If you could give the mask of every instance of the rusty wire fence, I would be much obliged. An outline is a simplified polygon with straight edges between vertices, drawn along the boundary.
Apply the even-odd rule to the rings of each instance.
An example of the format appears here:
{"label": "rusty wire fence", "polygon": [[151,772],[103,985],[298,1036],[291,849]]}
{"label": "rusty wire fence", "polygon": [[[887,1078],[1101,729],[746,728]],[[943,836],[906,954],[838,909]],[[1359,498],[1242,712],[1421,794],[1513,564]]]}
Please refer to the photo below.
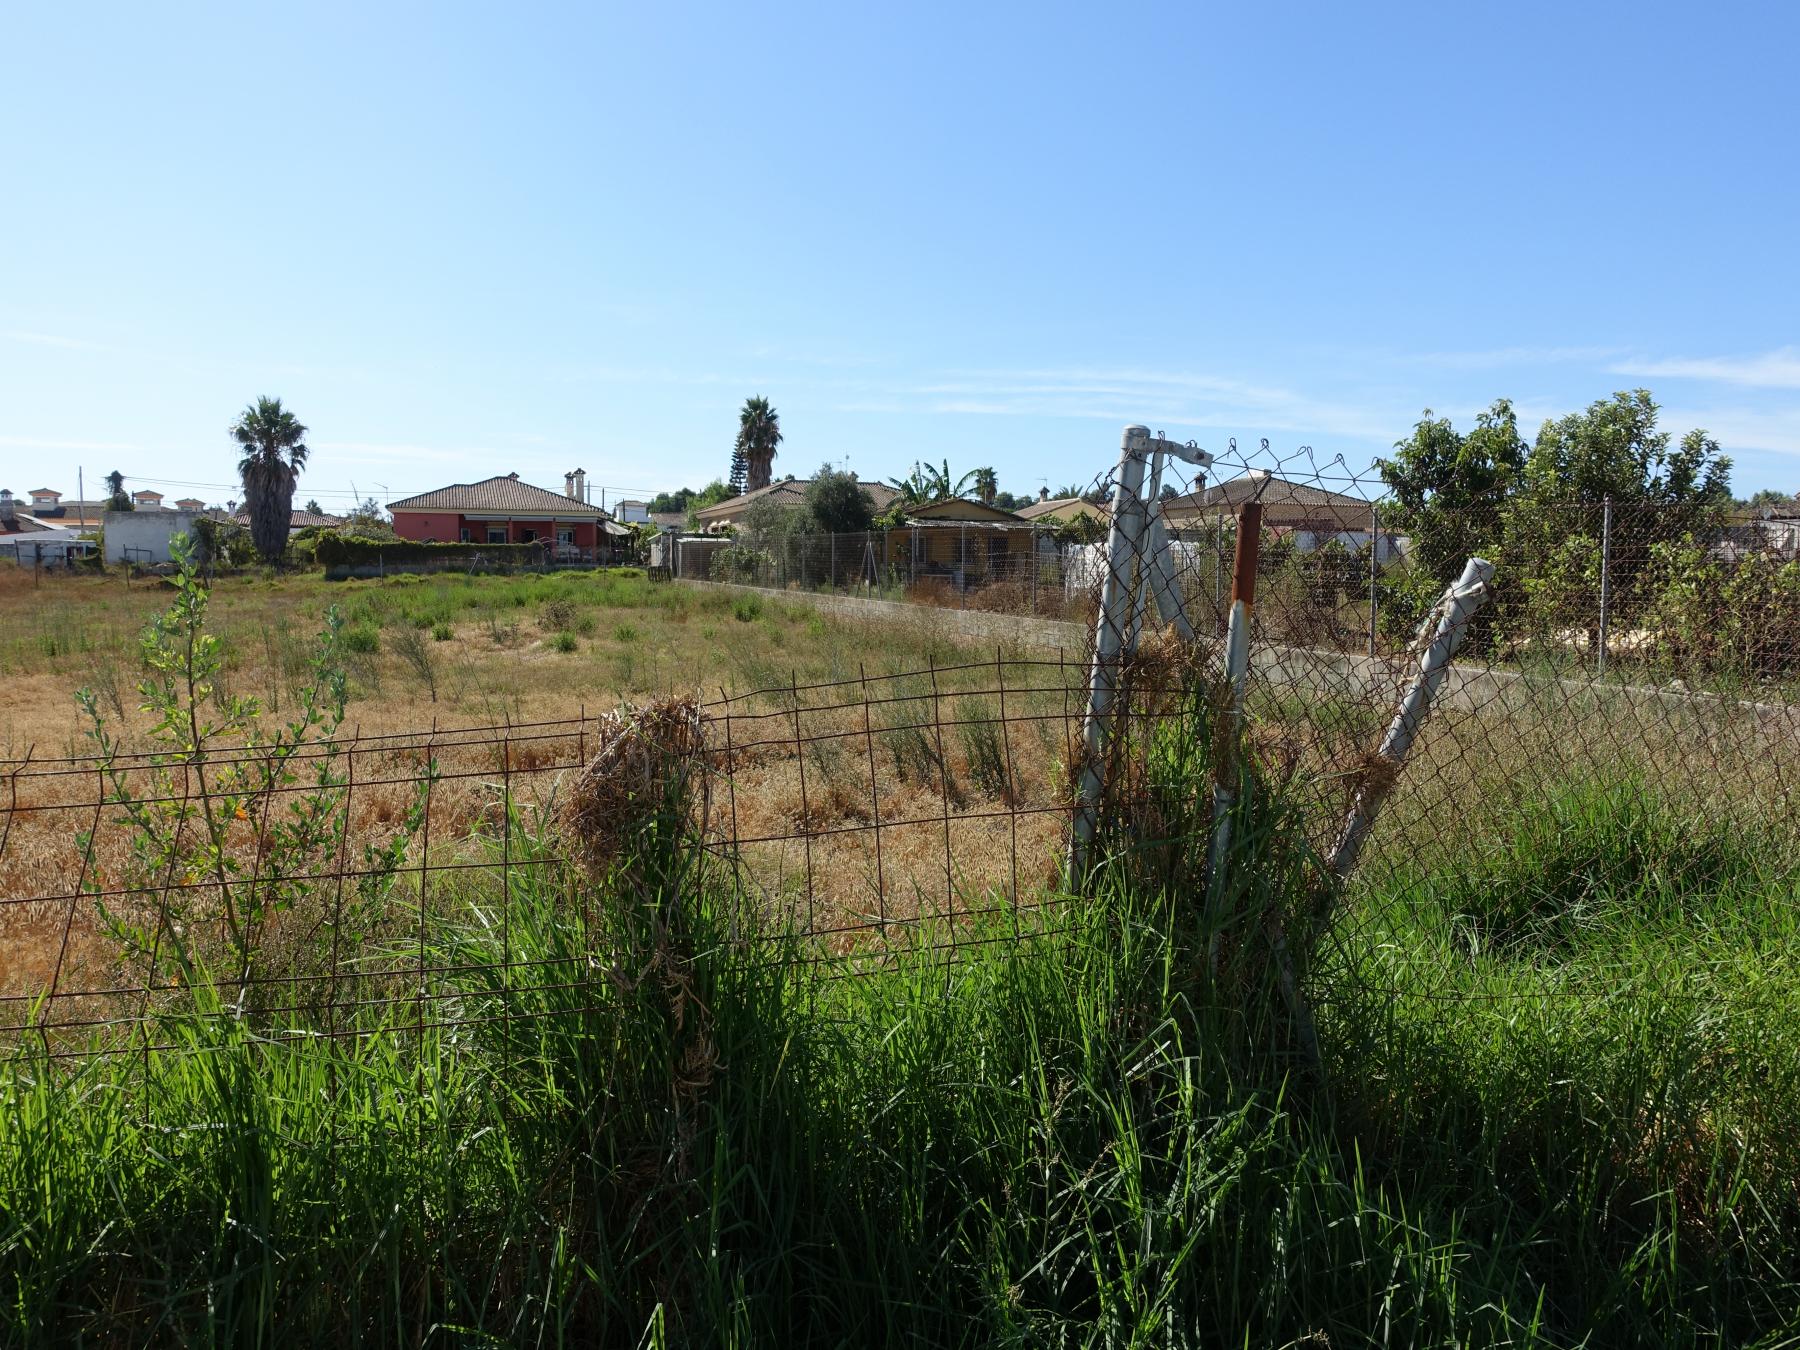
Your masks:
{"label": "rusty wire fence", "polygon": [[[1520,518],[1476,511],[1409,536],[1371,483],[1313,457],[1227,450],[1196,463],[1152,438],[1095,483],[1112,504],[1109,539],[1058,549],[1056,580],[1091,640],[1065,650],[985,649],[921,670],[732,692],[597,718],[171,752],[129,738],[107,755],[0,763],[0,1037],[68,1056],[153,1049],[172,1016],[254,1017],[273,1035],[339,1038],[410,1034],[603,1002],[624,978],[601,902],[642,864],[619,839],[676,793],[686,885],[725,897],[731,936],[753,956],[867,968],[898,952],[958,953],[1057,933],[1103,852],[1176,827],[1195,837],[1166,883],[1197,911],[1228,906],[1220,879],[1258,801],[1280,801],[1282,829],[1305,860],[1308,896],[1278,916],[1213,913],[1212,923],[1291,947],[1295,998],[1329,1012],[1345,995],[1461,1002],[1620,997],[1648,977],[1706,998],[1748,966],[1791,968],[1796,953],[1703,916],[1703,937],[1631,967],[1582,944],[1614,904],[1685,894],[1697,916],[1720,890],[1732,847],[1767,868],[1769,904],[1791,905],[1800,760],[1800,578],[1778,535],[1690,507],[1581,504]],[[1145,763],[1183,751],[1194,763],[1175,811]]]}

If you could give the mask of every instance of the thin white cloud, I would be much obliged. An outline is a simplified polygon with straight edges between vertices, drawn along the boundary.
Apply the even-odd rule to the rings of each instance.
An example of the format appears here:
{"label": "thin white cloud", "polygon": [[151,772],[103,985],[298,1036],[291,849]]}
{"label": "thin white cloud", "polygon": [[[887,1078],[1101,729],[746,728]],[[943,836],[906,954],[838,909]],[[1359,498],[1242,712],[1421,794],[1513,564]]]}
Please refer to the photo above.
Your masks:
{"label": "thin white cloud", "polygon": [[314,454],[350,455],[373,460],[411,460],[424,462],[453,460],[491,459],[518,452],[491,446],[467,446],[455,447],[422,445],[411,443],[313,440],[309,445]]}
{"label": "thin white cloud", "polygon": [[1678,437],[1691,428],[1702,428],[1727,450],[1755,450],[1800,455],[1800,408],[1757,410],[1725,408],[1696,409],[1688,408],[1666,408],[1660,411],[1659,424]]}
{"label": "thin white cloud", "polygon": [[1752,356],[1623,361],[1609,367],[1610,373],[1649,378],[1674,378],[1721,382],[1756,388],[1800,389],[1800,348],[1790,345]]}
{"label": "thin white cloud", "polygon": [[25,344],[71,350],[99,351],[104,349],[98,344],[82,339],[61,335],[24,330],[0,330],[0,339]]}
{"label": "thin white cloud", "polygon": [[17,436],[0,436],[0,447],[31,450],[113,452],[141,452],[145,447],[135,443]]}
{"label": "thin white cloud", "polygon": [[1440,368],[1473,371],[1525,365],[1594,364],[1619,358],[1626,349],[1614,346],[1572,346],[1514,346],[1481,350],[1428,352],[1417,354],[1408,359],[1416,363]]}
{"label": "thin white cloud", "polygon": [[941,380],[893,392],[920,398],[919,412],[995,416],[1066,417],[1119,421],[1146,421],[1164,428],[1226,428],[1387,441],[1411,421],[1401,408],[1323,400],[1292,390],[1204,372],[1133,369],[1113,370],[961,371]]}

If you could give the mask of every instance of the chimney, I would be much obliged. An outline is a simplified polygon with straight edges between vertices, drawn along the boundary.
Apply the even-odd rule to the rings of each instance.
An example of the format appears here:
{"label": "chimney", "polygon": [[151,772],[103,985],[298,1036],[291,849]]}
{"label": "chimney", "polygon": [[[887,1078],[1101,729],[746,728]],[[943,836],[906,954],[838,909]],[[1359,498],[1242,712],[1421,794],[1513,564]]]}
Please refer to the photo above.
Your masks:
{"label": "chimney", "polygon": [[565,472],[565,497],[572,498],[576,497],[574,476],[573,472]]}
{"label": "chimney", "polygon": [[519,477],[518,473],[515,471],[509,473],[507,476],[509,480],[517,481]]}
{"label": "chimney", "polygon": [[587,499],[585,477],[585,470],[579,467],[571,473],[574,489],[571,495],[577,500],[585,503]]}
{"label": "chimney", "polygon": [[0,522],[9,526],[14,523],[16,511],[15,504],[11,491],[7,489],[0,489]]}
{"label": "chimney", "polygon": [[1047,486],[1040,486],[1039,500],[1040,502],[1048,500],[1050,494]]}

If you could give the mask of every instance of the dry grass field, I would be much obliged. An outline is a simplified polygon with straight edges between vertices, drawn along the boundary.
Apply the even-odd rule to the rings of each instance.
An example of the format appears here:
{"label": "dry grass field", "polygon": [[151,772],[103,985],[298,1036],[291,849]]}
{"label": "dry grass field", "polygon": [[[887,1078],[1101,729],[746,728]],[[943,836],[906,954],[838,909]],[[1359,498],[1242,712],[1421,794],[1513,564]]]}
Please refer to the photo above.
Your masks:
{"label": "dry grass field", "polygon": [[[1082,665],[1050,654],[967,647],[925,625],[894,628],[828,618],[777,598],[652,583],[634,571],[514,578],[465,576],[331,583],[313,577],[223,578],[210,591],[208,628],[224,640],[226,692],[255,697],[272,718],[293,716],[328,606],[339,608],[350,695],[344,728],[358,748],[337,767],[354,781],[345,810],[357,845],[391,836],[405,816],[428,764],[438,767],[430,818],[412,845],[443,880],[494,861],[493,842],[507,827],[497,800],[509,795],[526,814],[552,809],[593,750],[596,719],[622,705],[686,696],[706,706],[708,745],[718,772],[707,829],[740,858],[745,889],[768,914],[796,920],[840,950],[862,930],[1008,905],[1052,876],[1067,823],[1060,786]],[[163,581],[114,577],[32,579],[0,572],[0,673],[10,690],[0,720],[3,905],[0,909],[0,996],[13,1008],[43,988],[107,990],[123,979],[96,900],[76,891],[113,890],[127,873],[134,840],[113,806],[101,809],[98,773],[51,761],[94,754],[75,691],[90,688],[109,732],[128,753],[152,748],[136,685],[143,675],[139,635],[175,594]],[[233,847],[254,870],[267,822],[242,821]],[[125,1010],[77,999],[58,1007],[58,1020]],[[126,775],[136,794],[157,790],[147,764]]]}
{"label": "dry grass field", "polygon": [[[949,632],[882,630],[824,619],[803,605],[650,582],[634,570],[515,577],[411,576],[329,582],[313,575],[221,578],[211,593],[211,626],[227,643],[232,691],[257,696],[269,712],[281,715],[307,677],[312,644],[331,605],[343,614],[351,684],[350,724],[364,734],[578,718],[627,702],[681,693],[707,700],[757,689],[925,669],[969,659]],[[88,750],[73,692],[91,685],[114,722],[129,722],[139,670],[136,643],[145,623],[167,606],[172,590],[158,578],[48,577],[35,586],[30,571],[0,565],[0,759],[67,756]]]}

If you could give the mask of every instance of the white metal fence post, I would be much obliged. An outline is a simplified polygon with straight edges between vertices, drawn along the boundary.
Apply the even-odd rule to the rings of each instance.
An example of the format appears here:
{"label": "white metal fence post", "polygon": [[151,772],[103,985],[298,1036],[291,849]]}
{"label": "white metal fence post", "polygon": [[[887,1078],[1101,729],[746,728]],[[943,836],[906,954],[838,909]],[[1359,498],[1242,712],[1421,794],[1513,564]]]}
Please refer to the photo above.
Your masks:
{"label": "white metal fence post", "polygon": [[1090,671],[1088,705],[1083,724],[1084,757],[1070,847],[1071,884],[1079,884],[1097,823],[1098,808],[1104,785],[1104,760],[1110,734],[1109,724],[1118,678],[1118,663],[1133,604],[1133,577],[1142,539],[1144,516],[1141,494],[1144,471],[1143,449],[1151,436],[1147,427],[1131,424],[1123,430],[1108,548],[1108,568],[1102,582],[1095,650]]}
{"label": "white metal fence post", "polygon": [[1354,796],[1329,861],[1331,872],[1342,880],[1354,866],[1364,840],[1413,743],[1472,620],[1487,599],[1495,565],[1477,556],[1469,559],[1459,580],[1446,590],[1422,626],[1418,643],[1423,644],[1416,676],[1402,698],[1377,752],[1377,757]]}
{"label": "white metal fence post", "polygon": [[[1152,456],[1148,484],[1143,495],[1147,522],[1154,521],[1159,508],[1158,501],[1166,457],[1162,447],[1165,442],[1158,440]],[[1126,651],[1135,651],[1151,596],[1151,587],[1140,584],[1136,589],[1126,647]],[[1161,533],[1146,531],[1145,542],[1166,547],[1166,540],[1157,536]]]}

